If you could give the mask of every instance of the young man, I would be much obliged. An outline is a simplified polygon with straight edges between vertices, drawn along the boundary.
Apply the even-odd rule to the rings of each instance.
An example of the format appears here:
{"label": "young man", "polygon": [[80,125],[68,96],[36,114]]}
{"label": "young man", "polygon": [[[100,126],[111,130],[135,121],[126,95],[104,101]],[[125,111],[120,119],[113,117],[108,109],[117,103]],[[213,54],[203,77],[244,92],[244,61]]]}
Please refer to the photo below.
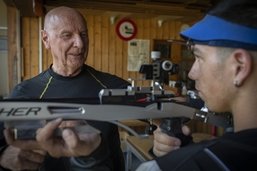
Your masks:
{"label": "young man", "polygon": [[[64,7],[57,7],[48,12],[45,17],[44,28],[42,32],[42,39],[46,49],[51,52],[53,59],[53,63],[50,68],[31,79],[23,82],[16,86],[10,98],[37,98],[41,99],[46,98],[93,98],[97,97],[100,90],[106,88],[126,88],[129,83],[113,75],[97,71],[91,67],[85,64],[88,51],[88,33],[86,21],[80,13],[72,8]],[[120,171],[124,170],[124,164],[123,155],[120,146],[120,141],[117,127],[109,123],[93,121],[86,122],[101,131],[99,133],[78,133],[68,129],[63,130],[61,139],[54,135],[54,130],[59,127],[64,128],[80,124],[84,124],[83,122],[69,121],[64,121],[58,119],[48,123],[37,132],[36,140],[14,140],[11,131],[7,129],[5,131],[5,139],[9,145],[2,144],[0,159],[0,164],[3,170],[22,170],[63,171],[67,170],[78,171]]]}
{"label": "young man", "polygon": [[[250,0],[224,0],[213,9],[200,21],[187,30],[181,33],[182,37],[188,41],[191,50],[195,57],[195,61],[188,76],[195,81],[195,85],[200,97],[203,99],[209,110],[217,112],[230,112],[233,116],[234,132],[225,134],[221,137],[213,140],[192,145],[175,150],[165,155],[164,154],[179,146],[180,141],[173,138],[169,138],[160,132],[156,132],[154,151],[163,156],[142,164],[136,171],[149,170],[160,170],[164,171],[181,170],[216,170],[245,170],[250,167],[252,171],[257,169],[257,84],[257,2]],[[156,138],[158,133],[158,139]]]}

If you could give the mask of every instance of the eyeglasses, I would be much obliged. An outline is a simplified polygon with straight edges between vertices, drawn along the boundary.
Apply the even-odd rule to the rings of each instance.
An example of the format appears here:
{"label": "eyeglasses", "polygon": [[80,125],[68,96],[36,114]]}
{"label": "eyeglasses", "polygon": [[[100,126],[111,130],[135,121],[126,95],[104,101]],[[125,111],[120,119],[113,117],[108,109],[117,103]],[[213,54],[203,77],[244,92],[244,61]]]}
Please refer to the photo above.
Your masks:
{"label": "eyeglasses", "polygon": [[188,39],[186,43],[187,49],[194,58],[194,45],[195,45],[193,41],[189,39]]}

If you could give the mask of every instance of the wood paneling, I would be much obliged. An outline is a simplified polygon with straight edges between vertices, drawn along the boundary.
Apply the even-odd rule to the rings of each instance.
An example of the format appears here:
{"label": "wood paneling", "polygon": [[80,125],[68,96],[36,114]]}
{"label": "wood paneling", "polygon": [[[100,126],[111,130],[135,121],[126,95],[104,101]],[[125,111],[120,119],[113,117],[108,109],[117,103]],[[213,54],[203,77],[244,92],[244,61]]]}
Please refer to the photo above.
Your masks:
{"label": "wood paneling", "polygon": [[108,35],[109,31],[110,23],[108,18],[106,16],[104,19],[103,17],[102,23],[102,27],[101,25],[102,33],[101,31],[102,36],[101,45],[102,43],[101,53],[102,57],[101,60],[102,66],[101,70],[105,72],[106,72],[110,71],[108,70],[109,66],[109,54],[108,56],[109,50],[108,46],[109,44],[109,33]]}
{"label": "wood paneling", "polygon": [[22,80],[25,80],[32,77],[33,76],[37,75],[39,72],[39,36],[40,32],[39,25],[39,19],[36,17],[23,17],[21,21],[22,25],[22,33],[21,31],[22,36],[22,40],[23,56],[23,64],[22,62],[23,68],[22,66],[23,71],[21,72],[25,75],[22,75]]}
{"label": "wood paneling", "polygon": [[8,36],[8,67],[9,85],[9,90],[12,90],[13,88],[19,81],[18,76],[19,78],[18,65],[18,52],[19,44],[17,41],[18,31],[16,26],[17,22],[17,9],[14,7],[8,6],[7,9],[8,16],[7,17]]}

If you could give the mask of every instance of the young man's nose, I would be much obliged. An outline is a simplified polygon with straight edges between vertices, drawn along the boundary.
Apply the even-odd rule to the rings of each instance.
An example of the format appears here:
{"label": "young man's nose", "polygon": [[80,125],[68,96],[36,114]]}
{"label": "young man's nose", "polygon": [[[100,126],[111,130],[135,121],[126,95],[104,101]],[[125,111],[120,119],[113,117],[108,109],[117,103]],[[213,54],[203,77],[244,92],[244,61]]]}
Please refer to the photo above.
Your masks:
{"label": "young man's nose", "polygon": [[196,67],[197,67],[195,62],[194,62],[188,74],[188,77],[193,80],[197,79],[196,78]]}

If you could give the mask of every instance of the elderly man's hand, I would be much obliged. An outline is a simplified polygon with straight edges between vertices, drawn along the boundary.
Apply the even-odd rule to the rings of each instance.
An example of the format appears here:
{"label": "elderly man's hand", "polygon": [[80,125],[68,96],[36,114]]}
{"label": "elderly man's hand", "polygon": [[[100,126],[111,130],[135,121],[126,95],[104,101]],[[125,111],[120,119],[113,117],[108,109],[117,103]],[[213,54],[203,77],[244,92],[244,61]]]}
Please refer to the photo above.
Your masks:
{"label": "elderly man's hand", "polygon": [[4,168],[17,171],[22,170],[38,170],[43,162],[46,153],[45,153],[41,151],[23,150],[19,148],[12,146],[8,146],[2,153],[0,157],[0,165]]}
{"label": "elderly man's hand", "polygon": [[34,140],[18,140],[14,139],[14,135],[12,130],[8,128],[7,127],[4,131],[5,139],[7,143],[9,146],[1,153],[0,160],[0,165],[5,168],[12,170],[36,170],[40,167],[44,160],[46,154],[47,153],[42,150],[41,149],[38,143]]}
{"label": "elderly man's hand", "polygon": [[[41,147],[42,148],[48,152],[51,156],[56,157],[63,157],[61,156],[70,157],[87,156],[91,154],[100,144],[101,142],[101,138],[99,134],[100,133],[79,133],[79,134],[75,132],[71,129],[68,127],[72,127],[78,125],[76,124],[81,124],[81,122],[71,121],[62,121],[62,119],[57,119],[47,123],[43,128],[41,128],[37,131],[37,135],[36,138]],[[63,129],[61,137],[57,137],[54,133],[55,131],[58,127]]]}

